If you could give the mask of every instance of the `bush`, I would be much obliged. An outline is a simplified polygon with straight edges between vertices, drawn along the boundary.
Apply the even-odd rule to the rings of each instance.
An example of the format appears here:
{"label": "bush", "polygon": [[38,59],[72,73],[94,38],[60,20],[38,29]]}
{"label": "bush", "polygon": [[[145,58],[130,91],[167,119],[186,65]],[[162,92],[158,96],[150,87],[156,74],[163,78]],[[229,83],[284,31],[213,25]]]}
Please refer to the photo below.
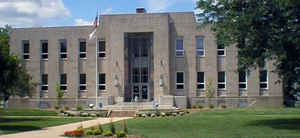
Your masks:
{"label": "bush", "polygon": [[79,127],[78,126],[76,130],[84,130],[83,126],[81,124]]}
{"label": "bush", "polygon": [[64,134],[65,136],[70,137],[79,137],[84,135],[84,130],[75,130],[71,131],[66,131]]}
{"label": "bush", "polygon": [[91,129],[89,129],[85,131],[85,135],[93,135],[93,130]]}
{"label": "bush", "polygon": [[93,135],[101,135],[102,134],[102,130],[98,129],[94,129],[96,130],[93,130]]}
{"label": "bush", "polygon": [[121,137],[126,137],[126,133],[123,131],[117,131],[116,134],[118,138]]}
{"label": "bush", "polygon": [[114,135],[116,133],[116,129],[114,123],[112,122],[112,118],[110,121],[110,130]]}
{"label": "bush", "polygon": [[68,106],[64,106],[64,108],[66,111],[70,110],[70,107]]}
{"label": "bush", "polygon": [[98,128],[101,132],[102,134],[103,130],[102,126],[99,122],[98,127]]}
{"label": "bush", "polygon": [[113,136],[113,134],[110,130],[106,130],[105,132],[104,130],[104,136]]}
{"label": "bush", "polygon": [[213,104],[209,104],[209,108],[212,109],[214,108],[214,105]]}
{"label": "bush", "polygon": [[197,108],[199,109],[203,109],[205,107],[202,105],[198,105]]}
{"label": "bush", "polygon": [[198,107],[196,105],[192,105],[192,109],[196,109]]}
{"label": "bush", "polygon": [[58,105],[56,105],[54,106],[55,110],[59,110],[60,108],[60,106]]}
{"label": "bush", "polygon": [[62,109],[58,112],[63,113],[64,113],[66,112]]}
{"label": "bush", "polygon": [[227,108],[228,107],[224,104],[222,104],[221,107],[223,109]]}
{"label": "bush", "polygon": [[79,111],[83,110],[83,107],[81,105],[77,105],[76,108],[77,111]]}

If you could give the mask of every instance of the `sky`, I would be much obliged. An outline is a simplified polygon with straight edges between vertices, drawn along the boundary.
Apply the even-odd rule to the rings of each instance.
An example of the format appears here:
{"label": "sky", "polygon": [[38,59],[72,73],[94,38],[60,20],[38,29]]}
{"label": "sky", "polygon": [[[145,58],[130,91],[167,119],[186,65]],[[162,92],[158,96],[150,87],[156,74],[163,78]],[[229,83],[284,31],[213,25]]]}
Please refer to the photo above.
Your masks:
{"label": "sky", "polygon": [[94,19],[96,15],[98,10],[100,14],[114,14],[131,13],[135,13],[135,9],[138,7],[142,7],[146,8],[147,12],[155,13],[160,12],[173,12],[194,11],[196,4],[196,0],[0,0],[0,28],[7,24],[14,28],[25,27],[38,27],[61,26],[69,26],[90,25]]}

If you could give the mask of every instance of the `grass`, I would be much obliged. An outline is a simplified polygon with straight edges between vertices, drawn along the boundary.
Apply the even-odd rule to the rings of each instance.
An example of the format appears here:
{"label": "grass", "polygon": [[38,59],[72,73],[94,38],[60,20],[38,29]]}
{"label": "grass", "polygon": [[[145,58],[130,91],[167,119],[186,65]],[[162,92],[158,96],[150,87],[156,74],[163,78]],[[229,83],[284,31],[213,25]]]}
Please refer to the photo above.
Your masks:
{"label": "grass", "polygon": [[56,116],[57,114],[56,112],[52,110],[48,110],[34,109],[0,109],[0,116]]}
{"label": "grass", "polygon": [[[134,134],[148,138],[195,138],[204,137],[202,138],[212,137],[216,138],[245,137],[269,138],[270,137],[300,137],[300,109],[285,108],[281,109],[260,109],[245,108],[241,109],[231,109],[208,111],[203,111],[191,114],[181,117],[152,118],[143,118],[128,120],[127,123],[129,133]],[[121,122],[116,124],[117,130],[122,130]],[[104,125],[104,129],[108,129],[108,125]]]}
{"label": "grass", "polygon": [[39,130],[46,127],[56,126],[70,123],[77,122],[81,121],[88,120],[87,118],[55,118],[37,117],[1,117],[0,120],[0,135],[5,134],[15,133],[22,132],[26,131]]}

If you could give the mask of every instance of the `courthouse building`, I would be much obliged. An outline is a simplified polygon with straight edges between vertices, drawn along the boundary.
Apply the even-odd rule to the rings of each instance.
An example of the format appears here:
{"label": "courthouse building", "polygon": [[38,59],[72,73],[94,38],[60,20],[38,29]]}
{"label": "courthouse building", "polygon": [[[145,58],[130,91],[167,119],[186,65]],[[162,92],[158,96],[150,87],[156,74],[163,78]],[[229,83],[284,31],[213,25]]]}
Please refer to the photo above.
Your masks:
{"label": "courthouse building", "polygon": [[48,108],[53,107],[56,103],[57,94],[56,89],[57,85],[65,93],[62,101],[70,106],[95,104],[104,108],[117,106],[136,105],[151,107],[154,102],[159,104],[160,108],[185,107],[201,104],[206,105],[208,100],[206,96],[207,84],[211,83],[210,87],[215,90],[214,98],[209,99],[216,105],[226,104],[239,107],[252,106],[283,106],[283,94],[282,83],[278,82],[279,78],[277,74],[271,71],[275,69],[272,63],[267,61],[264,68],[250,69],[244,72],[238,72],[237,48],[233,46],[227,47],[216,44],[216,38],[209,26],[201,27],[201,23],[197,22],[194,12],[156,13],[147,13],[142,9],[138,9],[136,14],[124,14],[102,15],[99,27],[96,33],[96,39],[89,39],[89,34],[94,30],[93,26],[52,27],[30,28],[15,28],[10,35],[10,51],[24,60],[23,64],[32,76],[34,82],[39,83],[33,97],[27,98],[14,98],[9,101],[9,106],[21,106]]}

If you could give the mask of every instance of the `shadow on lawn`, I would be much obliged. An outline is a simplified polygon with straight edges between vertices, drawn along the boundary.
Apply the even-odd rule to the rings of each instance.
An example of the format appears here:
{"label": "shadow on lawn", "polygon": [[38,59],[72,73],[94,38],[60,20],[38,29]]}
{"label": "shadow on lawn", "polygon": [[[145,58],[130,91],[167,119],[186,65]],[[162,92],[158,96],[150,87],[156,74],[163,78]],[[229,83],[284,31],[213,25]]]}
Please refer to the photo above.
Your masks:
{"label": "shadow on lawn", "polygon": [[275,129],[279,129],[296,130],[300,130],[300,118],[291,118],[289,119],[272,119],[260,120],[254,121],[248,124],[248,125],[255,126],[267,126]]}
{"label": "shadow on lawn", "polygon": [[[32,121],[38,121],[42,119],[38,118],[0,118],[0,131],[4,131],[6,133],[15,133],[24,131],[39,130],[43,128],[35,126],[29,123]],[[0,134],[1,136],[1,132]]]}

